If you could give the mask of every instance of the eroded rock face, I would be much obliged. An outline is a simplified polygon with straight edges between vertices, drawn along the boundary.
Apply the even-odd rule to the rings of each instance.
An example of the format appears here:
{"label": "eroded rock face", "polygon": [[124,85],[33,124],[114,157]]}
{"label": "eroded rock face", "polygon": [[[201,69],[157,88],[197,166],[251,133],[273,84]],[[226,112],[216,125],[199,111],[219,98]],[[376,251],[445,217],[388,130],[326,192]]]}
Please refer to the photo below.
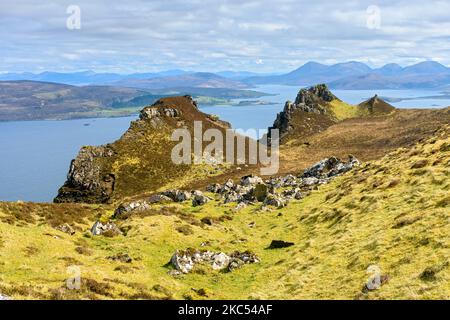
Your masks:
{"label": "eroded rock face", "polygon": [[170,262],[176,270],[176,273],[170,273],[174,275],[183,273],[184,274],[190,273],[196,264],[205,264],[210,266],[214,270],[222,270],[226,269],[230,271],[240,267],[245,264],[255,263],[259,263],[260,259],[253,253],[249,251],[242,252],[236,251],[228,255],[222,252],[213,252],[205,250],[187,249],[189,250],[177,250],[172,257]]}
{"label": "eroded rock face", "polygon": [[107,202],[114,190],[115,180],[115,176],[110,173],[103,173],[101,168],[99,159],[113,156],[114,152],[109,146],[101,146],[99,147],[83,147],[80,151],[76,159],[72,160],[66,182],[60,189],[58,195],[54,200],[55,203],[76,202],[94,203],[103,202]]}

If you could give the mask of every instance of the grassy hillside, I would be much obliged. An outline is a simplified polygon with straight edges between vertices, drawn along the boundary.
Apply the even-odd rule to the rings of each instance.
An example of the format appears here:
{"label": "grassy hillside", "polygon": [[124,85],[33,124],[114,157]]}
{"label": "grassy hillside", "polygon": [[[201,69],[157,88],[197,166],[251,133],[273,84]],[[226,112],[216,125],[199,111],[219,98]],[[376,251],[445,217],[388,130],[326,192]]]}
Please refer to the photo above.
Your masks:
{"label": "grassy hillside", "polygon": [[[190,203],[154,205],[148,210],[116,222],[126,234],[118,237],[92,236],[87,231],[96,219],[106,220],[113,214],[113,206],[66,204],[46,205],[22,203],[0,203],[0,292],[15,298],[65,299],[69,298],[102,299],[121,298],[142,299],[258,299],[450,299],[450,238],[448,233],[450,205],[450,134],[449,127],[411,148],[401,148],[378,160],[364,163],[358,168],[320,187],[302,200],[294,200],[285,208],[266,211],[256,204],[235,212],[234,205],[212,201],[201,207],[192,207]],[[170,269],[167,263],[176,249],[199,248],[203,242],[205,249],[227,252],[250,249],[260,257],[261,261],[227,273],[200,267],[190,274],[175,277],[167,274]],[[66,290],[67,266],[76,265],[81,268],[82,286],[80,291]],[[386,282],[377,291],[362,290],[375,267],[379,269]],[[282,249],[267,249],[272,239],[291,241],[295,245]],[[64,222],[71,224],[77,231],[73,237],[52,228]],[[133,259],[128,263],[110,259],[125,252]],[[211,225],[200,222],[205,216],[215,222]]]}

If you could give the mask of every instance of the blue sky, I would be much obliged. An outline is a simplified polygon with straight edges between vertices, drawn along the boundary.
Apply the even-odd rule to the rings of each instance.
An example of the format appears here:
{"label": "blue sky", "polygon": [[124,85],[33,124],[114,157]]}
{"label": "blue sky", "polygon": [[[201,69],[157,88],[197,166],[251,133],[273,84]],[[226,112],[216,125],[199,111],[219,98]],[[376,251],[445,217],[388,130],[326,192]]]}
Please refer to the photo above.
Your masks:
{"label": "blue sky", "polygon": [[[124,73],[154,71],[178,68],[201,71],[244,70],[259,72],[282,72],[291,70],[311,60],[328,64],[353,60],[364,62],[372,66],[393,62],[405,65],[425,60],[434,60],[450,66],[450,1],[328,1],[271,0],[253,1],[163,0],[132,0],[122,1],[100,0],[46,0],[2,0],[0,4],[0,72],[23,71],[38,72],[46,70],[59,71],[93,70],[101,72],[120,72]],[[71,30],[67,28],[67,9],[71,4],[80,7],[81,29]]]}

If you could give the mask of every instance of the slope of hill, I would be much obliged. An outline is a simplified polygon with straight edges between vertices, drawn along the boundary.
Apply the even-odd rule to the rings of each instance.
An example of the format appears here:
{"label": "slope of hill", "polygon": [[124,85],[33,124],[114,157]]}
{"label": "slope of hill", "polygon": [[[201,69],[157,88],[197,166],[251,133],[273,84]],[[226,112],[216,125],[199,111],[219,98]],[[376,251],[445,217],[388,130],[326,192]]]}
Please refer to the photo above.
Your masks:
{"label": "slope of hill", "polygon": [[389,105],[380,99],[375,97],[357,106],[351,105],[344,102],[331,93],[325,84],[321,84],[305,89],[301,89],[296,98],[294,103],[288,101],[285,106],[283,111],[279,113],[273,125],[270,129],[279,129],[282,140],[284,142],[289,139],[298,139],[304,136],[309,136],[315,133],[321,132],[333,124],[346,119],[351,118],[384,114],[392,112],[395,108]]}
{"label": "slope of hill", "polygon": [[[114,110],[116,105],[130,101],[137,97],[145,95],[149,95],[149,93],[142,90],[127,88],[100,86],[91,86],[79,87],[61,84],[30,81],[2,81],[0,84],[0,121],[21,120],[52,119],[66,119],[76,117],[89,117],[100,116],[109,110],[110,112],[114,111],[118,116],[123,110]],[[161,95],[152,97],[153,101],[161,97]]]}
{"label": "slope of hill", "polygon": [[70,202],[103,203],[150,191],[154,191],[170,185],[180,187],[205,178],[209,175],[213,176],[221,174],[229,165],[215,165],[203,163],[191,165],[186,164],[174,165],[171,159],[171,151],[178,141],[172,141],[171,136],[173,131],[178,128],[188,129],[194,138],[194,121],[202,122],[202,130],[213,128],[225,131],[230,125],[198,110],[197,104],[190,96],[166,98],[159,100],[149,107],[144,108],[140,114],[139,120],[134,121],[127,132],[116,142],[101,147],[84,147],[79,153],[77,157],[71,164],[67,182],[59,191],[56,202]]}
{"label": "slope of hill", "polygon": [[[292,299],[448,299],[450,295],[450,239],[448,235],[450,200],[449,196],[450,134],[448,126],[410,149],[401,148],[376,161],[367,163],[306,194],[299,200],[291,200],[286,207],[264,209],[259,202],[235,212],[234,206],[216,198],[202,206],[193,207],[189,202],[157,204],[122,219],[112,219],[112,207],[75,204],[0,203],[0,248],[1,264],[0,293],[16,299]],[[212,269],[208,264],[197,264],[192,271],[185,274],[175,274],[169,262],[175,251],[201,247],[212,252],[246,251],[259,257],[257,263],[246,264],[227,272]],[[123,232],[120,236],[93,236],[87,231],[97,219],[114,221]],[[81,275],[79,290],[69,290],[66,285],[67,277]],[[64,223],[71,225],[75,233],[71,235],[54,229]],[[284,240],[285,248],[270,248],[271,240]]]}

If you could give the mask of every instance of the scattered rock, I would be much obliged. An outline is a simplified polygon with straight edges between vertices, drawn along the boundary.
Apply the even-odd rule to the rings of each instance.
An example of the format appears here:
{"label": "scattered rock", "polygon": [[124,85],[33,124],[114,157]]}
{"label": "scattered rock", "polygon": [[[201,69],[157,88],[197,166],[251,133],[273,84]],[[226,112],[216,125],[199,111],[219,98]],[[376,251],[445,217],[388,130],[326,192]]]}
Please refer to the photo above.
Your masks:
{"label": "scattered rock", "polygon": [[282,208],[286,206],[288,202],[287,203],[287,199],[283,199],[282,197],[272,194],[271,194],[267,196],[263,203],[264,205],[269,206],[273,206],[277,208]]}
{"label": "scattered rock", "polygon": [[96,222],[95,222],[91,229],[91,233],[95,236],[100,235],[113,236],[123,234],[120,230],[117,226],[117,225],[111,222],[108,222],[104,224],[99,221],[98,221]]}
{"label": "scattered rock", "polygon": [[193,195],[192,201],[192,205],[195,207],[196,206],[201,206],[205,204],[210,201],[210,198],[204,195],[199,191],[193,191],[192,195]]}
{"label": "scattered rock", "polygon": [[224,269],[229,266],[230,261],[230,257],[224,253],[220,252],[220,253],[214,255],[213,258],[212,268],[215,270],[220,270]]}
{"label": "scattered rock", "polygon": [[66,223],[60,225],[55,228],[57,230],[66,233],[70,235],[74,235],[75,234],[75,230],[68,224]]}
{"label": "scattered rock", "polygon": [[195,264],[201,264],[201,263],[209,265],[214,270],[226,270],[231,271],[242,266],[244,264],[255,263],[259,263],[260,259],[253,253],[249,251],[243,252],[236,251],[229,255],[222,252],[215,253],[210,251],[203,251],[191,249],[183,251],[177,250],[171,259],[171,263],[175,268],[177,272],[170,272],[171,275],[178,275],[181,273],[187,274],[194,268]]}
{"label": "scattered rock", "polygon": [[264,184],[260,183],[256,185],[253,190],[253,195],[256,199],[257,201],[262,202],[265,200],[268,194],[268,187]]}
{"label": "scattered rock", "polygon": [[175,190],[167,190],[161,194],[167,197],[176,202],[183,202],[189,200],[191,197],[191,193],[187,191],[178,190],[174,189]]}
{"label": "scattered rock", "polygon": [[9,297],[10,296],[4,295],[0,293],[0,301],[11,300],[13,299]]}
{"label": "scattered rock", "polygon": [[149,201],[150,204],[161,203],[165,203],[172,202],[173,200],[167,196],[166,196],[162,194],[155,194],[150,197],[148,201]]}
{"label": "scattered rock", "polygon": [[263,181],[260,177],[251,175],[249,175],[241,178],[241,185],[244,186],[249,186],[254,185],[258,183],[263,183]]}
{"label": "scattered rock", "polygon": [[123,203],[115,210],[113,218],[125,219],[129,217],[133,212],[141,212],[150,209],[150,203],[144,200],[138,200],[140,201],[135,201],[128,203]]}
{"label": "scattered rock", "polygon": [[272,241],[269,247],[267,248],[272,249],[276,249],[289,247],[294,245],[295,244],[291,242],[287,242],[282,240],[272,240]]}
{"label": "scattered rock", "polygon": [[387,283],[390,279],[389,275],[383,274],[385,275],[380,275],[379,278],[375,277],[373,278],[367,283],[363,286],[362,292],[364,293],[368,293],[369,291],[373,291],[378,289],[383,285]]}
{"label": "scattered rock", "polygon": [[115,255],[107,257],[107,259],[115,261],[119,261],[125,263],[131,263],[133,259],[130,257],[128,253],[119,253]]}

